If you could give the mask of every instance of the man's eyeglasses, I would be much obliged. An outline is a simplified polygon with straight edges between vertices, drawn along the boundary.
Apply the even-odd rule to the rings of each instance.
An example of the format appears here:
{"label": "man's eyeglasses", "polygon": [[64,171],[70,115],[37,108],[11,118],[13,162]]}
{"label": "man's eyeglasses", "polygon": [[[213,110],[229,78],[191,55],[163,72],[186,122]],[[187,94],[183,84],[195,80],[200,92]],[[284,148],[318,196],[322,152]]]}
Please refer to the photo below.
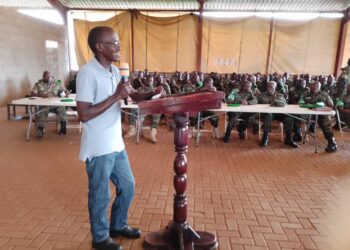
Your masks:
{"label": "man's eyeglasses", "polygon": [[103,43],[113,45],[117,47],[120,47],[120,45],[119,41],[110,42],[106,41],[101,41],[101,43]]}

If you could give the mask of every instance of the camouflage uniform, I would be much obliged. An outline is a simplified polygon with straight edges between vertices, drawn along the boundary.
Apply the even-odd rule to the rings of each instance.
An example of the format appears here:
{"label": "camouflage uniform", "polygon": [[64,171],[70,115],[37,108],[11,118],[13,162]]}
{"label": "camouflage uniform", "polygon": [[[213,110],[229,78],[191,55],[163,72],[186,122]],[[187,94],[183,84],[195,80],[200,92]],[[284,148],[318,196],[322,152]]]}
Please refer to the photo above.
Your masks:
{"label": "camouflage uniform", "polygon": [[[34,86],[32,89],[32,93],[36,95],[48,95],[48,97],[57,97],[62,91],[66,92],[67,90],[62,86],[56,82],[52,81],[48,83],[44,83],[43,80],[39,80]],[[57,113],[59,121],[61,122],[65,122],[67,118],[66,117],[66,108],[62,106],[60,107],[47,107],[41,106],[40,105],[39,110],[47,109],[45,110],[40,112],[36,120],[36,127],[39,128],[37,127],[45,128],[47,121],[47,119],[49,112],[53,112]]]}
{"label": "camouflage uniform", "polygon": [[196,89],[195,86],[191,85],[193,84],[187,81],[182,85],[182,91],[180,92],[184,93],[195,92]]}
{"label": "camouflage uniform", "polygon": [[[161,114],[152,114],[152,121],[151,128],[156,128],[157,130],[161,116]],[[133,114],[129,116],[129,125],[135,125],[135,120],[137,116],[138,111],[136,110],[138,109],[132,109],[130,113]],[[142,92],[146,93],[152,91],[154,88],[151,86],[140,86],[137,91],[142,93]]]}
{"label": "camouflage uniform", "polygon": [[[330,116],[323,115],[319,115],[318,118],[318,125],[320,126],[326,140],[327,139],[328,140],[328,144],[326,150],[328,152],[333,152],[337,150],[337,146],[331,129],[331,125]],[[326,106],[331,107],[333,107],[333,102],[331,98],[326,92],[320,91],[316,93],[306,93],[303,97],[305,104],[315,104],[319,102],[323,102]]]}
{"label": "camouflage uniform", "polygon": [[333,96],[333,94],[337,91],[336,88],[336,84],[334,83],[330,84],[326,83],[326,84],[322,86],[321,90],[326,92],[327,93],[331,96]]}
{"label": "camouflage uniform", "polygon": [[277,83],[276,92],[277,92],[283,95],[286,100],[288,98],[288,94],[289,90],[288,86],[283,83]]}
{"label": "camouflage uniform", "polygon": [[223,88],[224,89],[220,91],[222,91],[226,94],[230,94],[228,92],[230,91],[231,87],[231,80],[229,79],[224,78],[221,80],[221,84],[220,84]]}
{"label": "camouflage uniform", "polygon": [[143,86],[143,84],[142,80],[141,80],[137,78],[133,80],[132,83],[132,87],[136,90],[141,87]]}
{"label": "camouflage uniform", "polygon": [[[350,94],[347,94],[341,98],[341,100],[343,103],[344,104],[340,107],[337,108],[339,108],[339,112],[341,120],[342,121],[345,123],[348,128],[350,128],[350,99]],[[344,110],[345,110],[349,111],[349,112],[344,112]]]}
{"label": "camouflage uniform", "polygon": [[171,89],[168,83],[165,82],[158,85],[159,86],[163,87],[163,88],[165,91],[167,96],[171,95]]}
{"label": "camouflage uniform", "polygon": [[[309,87],[301,88],[292,87],[289,92],[289,104],[298,104],[300,100],[301,96],[302,96],[306,93],[310,92],[310,91]],[[302,141],[301,130],[301,120],[297,119],[293,119],[293,130],[294,134],[293,139],[295,141]],[[307,118],[307,116],[303,115],[297,115],[296,116],[302,118],[300,119],[306,120]]]}
{"label": "camouflage uniform", "polygon": [[336,86],[334,90],[334,93],[331,94],[334,101],[335,101],[336,98],[340,98],[345,95],[346,95],[347,90],[347,86],[350,80],[350,66],[348,66],[344,68],[343,67],[342,72],[336,84]]}
{"label": "camouflage uniform", "polygon": [[[285,144],[290,146],[293,147],[297,147],[297,146],[294,142],[291,137],[291,132],[293,124],[293,118],[283,114],[275,114],[270,113],[266,114],[261,114],[261,117],[263,121],[263,136],[261,144],[261,146],[267,146],[268,140],[268,136],[270,129],[272,120],[276,120],[284,123],[284,130],[286,134],[285,140]],[[276,92],[272,95],[267,92],[263,93],[258,96],[258,103],[261,104],[269,104],[272,106],[282,107],[286,105],[287,102],[283,95],[283,94]]]}
{"label": "camouflage uniform", "polygon": [[[253,113],[243,113],[229,112],[227,113],[228,117],[228,121],[224,139],[225,143],[226,141],[227,143],[230,138],[232,129],[233,129],[239,118],[242,119],[239,123],[237,129],[239,133],[240,139],[244,139],[244,132],[247,127],[248,121],[249,120],[251,116],[256,115]],[[226,97],[226,102],[227,104],[231,104],[235,103],[238,104],[245,100],[247,101],[248,105],[253,105],[258,103],[257,98],[251,93],[253,92],[237,92],[236,90],[232,90],[230,94]]]}

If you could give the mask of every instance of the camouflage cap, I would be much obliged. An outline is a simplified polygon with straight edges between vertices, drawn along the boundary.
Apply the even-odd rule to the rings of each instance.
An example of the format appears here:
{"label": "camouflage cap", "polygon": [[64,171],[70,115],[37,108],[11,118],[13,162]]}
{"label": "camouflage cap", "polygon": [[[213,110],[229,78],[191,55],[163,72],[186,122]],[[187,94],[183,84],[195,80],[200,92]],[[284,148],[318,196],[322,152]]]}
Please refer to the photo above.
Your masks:
{"label": "camouflage cap", "polygon": [[275,99],[274,101],[274,105],[272,106],[280,107],[284,107],[285,105],[285,101],[280,99]]}

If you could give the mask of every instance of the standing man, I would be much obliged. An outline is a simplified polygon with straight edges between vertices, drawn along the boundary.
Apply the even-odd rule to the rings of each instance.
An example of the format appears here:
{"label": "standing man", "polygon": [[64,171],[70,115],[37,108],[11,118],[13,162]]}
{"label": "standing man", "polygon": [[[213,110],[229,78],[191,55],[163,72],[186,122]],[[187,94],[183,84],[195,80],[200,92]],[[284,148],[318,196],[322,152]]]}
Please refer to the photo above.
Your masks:
{"label": "standing man", "polygon": [[[79,70],[77,78],[77,92],[76,99],[79,118],[84,123],[84,127],[81,140],[80,159],[86,162],[86,170],[88,175],[89,189],[88,202],[92,239],[92,247],[99,250],[112,249],[118,250],[123,249],[109,237],[121,236],[132,239],[138,238],[142,235],[139,229],[130,227],[127,219],[129,207],[134,195],[135,183],[122,137],[121,120],[121,106],[120,101],[129,96],[136,101],[148,98],[157,93],[151,92],[141,94],[135,91],[129,83],[120,82],[119,69],[111,63],[120,60],[120,46],[119,39],[111,27],[94,27],[89,33],[88,43],[95,57]],[[116,198],[112,204],[110,222],[107,221],[107,212],[110,199],[109,180],[116,186]]]}
{"label": "standing man", "polygon": [[[33,87],[31,92],[31,96],[46,98],[57,97],[66,97],[69,95],[69,91],[59,84],[59,82],[56,82],[49,71],[43,71],[43,78],[36,83]],[[60,122],[60,129],[59,134],[66,134],[66,108],[62,106],[58,107],[49,107],[40,106],[39,109],[42,110],[38,115],[36,123],[37,135],[38,138],[42,138],[44,135],[44,128],[46,127],[48,115],[50,111],[56,113]]]}

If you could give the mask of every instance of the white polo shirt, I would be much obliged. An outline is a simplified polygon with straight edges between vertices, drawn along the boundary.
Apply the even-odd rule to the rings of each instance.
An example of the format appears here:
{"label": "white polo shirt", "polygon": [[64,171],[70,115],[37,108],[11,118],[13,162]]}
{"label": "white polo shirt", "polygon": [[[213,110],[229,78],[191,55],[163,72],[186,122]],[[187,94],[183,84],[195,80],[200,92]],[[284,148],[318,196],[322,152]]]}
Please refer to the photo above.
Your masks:
{"label": "white polo shirt", "polygon": [[[116,102],[100,115],[84,123],[82,132],[80,154],[79,159],[83,161],[90,160],[94,157],[122,151],[125,147],[122,137],[121,120],[121,106],[120,102]],[[105,100],[115,92],[120,79],[119,69],[113,65],[111,67],[111,72],[107,70],[98,62],[96,58],[93,58],[90,62],[86,64],[79,70],[76,81],[76,101],[86,102],[94,104],[97,104]]]}

